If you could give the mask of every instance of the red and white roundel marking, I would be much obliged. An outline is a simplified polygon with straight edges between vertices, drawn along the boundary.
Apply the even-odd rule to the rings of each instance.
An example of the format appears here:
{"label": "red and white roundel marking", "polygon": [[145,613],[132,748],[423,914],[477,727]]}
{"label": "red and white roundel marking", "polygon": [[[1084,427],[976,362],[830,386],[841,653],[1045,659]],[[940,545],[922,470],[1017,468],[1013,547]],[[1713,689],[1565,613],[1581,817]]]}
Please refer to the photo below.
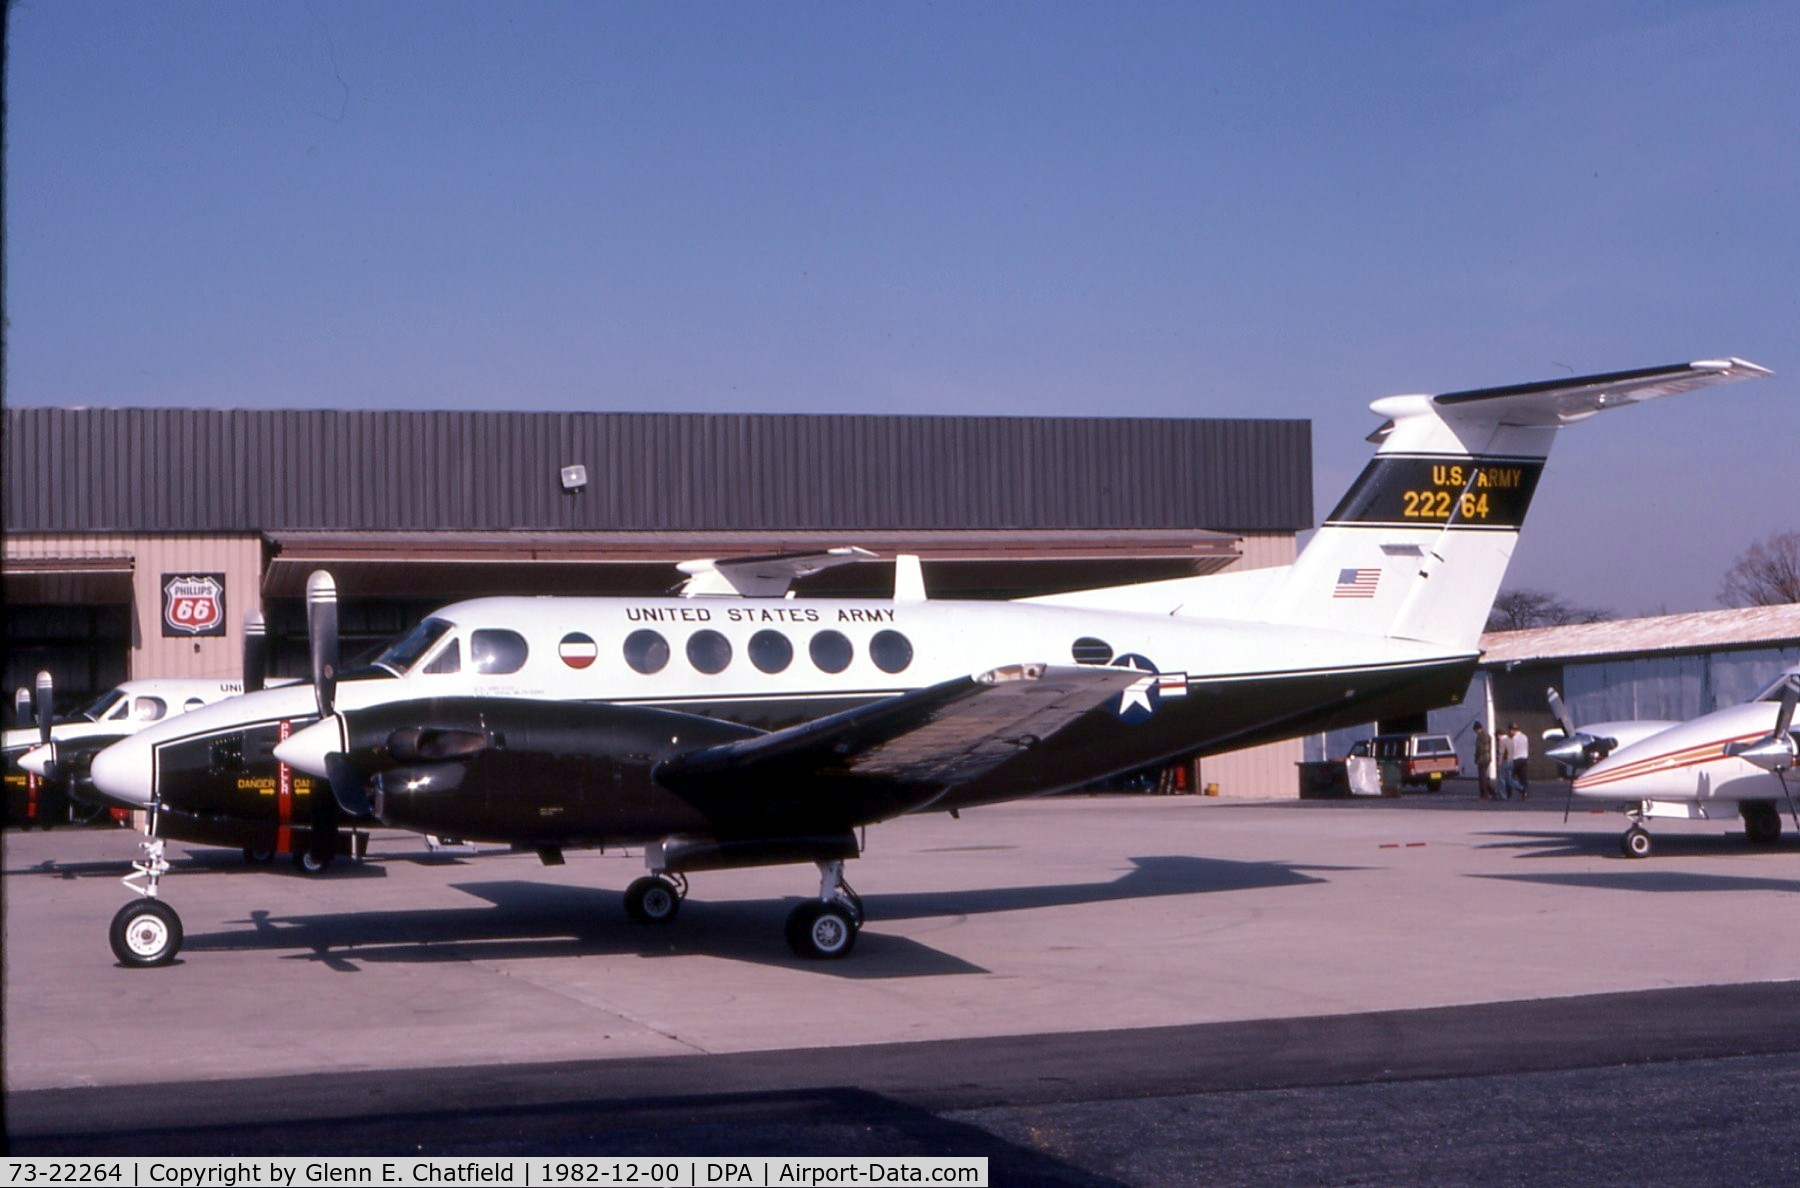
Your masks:
{"label": "red and white roundel marking", "polygon": [[585,633],[573,632],[564,636],[559,643],[558,650],[559,656],[565,664],[574,669],[586,669],[597,659],[598,649],[596,642]]}

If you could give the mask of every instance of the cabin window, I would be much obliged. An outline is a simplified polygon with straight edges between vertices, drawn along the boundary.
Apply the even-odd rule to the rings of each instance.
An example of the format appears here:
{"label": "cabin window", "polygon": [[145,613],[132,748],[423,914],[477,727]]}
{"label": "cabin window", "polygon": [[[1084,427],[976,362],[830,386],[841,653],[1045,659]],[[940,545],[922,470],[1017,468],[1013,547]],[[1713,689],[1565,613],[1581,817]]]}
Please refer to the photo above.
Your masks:
{"label": "cabin window", "polygon": [[698,671],[705,674],[715,674],[724,670],[730,663],[732,656],[732,648],[728,639],[718,631],[707,629],[695,633],[687,640],[686,653],[690,664]]}
{"label": "cabin window", "polygon": [[841,673],[849,666],[853,658],[854,650],[852,643],[844,634],[833,630],[825,630],[813,635],[809,645],[809,653],[814,664],[821,670],[828,673]]}
{"label": "cabin window", "polygon": [[775,630],[760,630],[752,636],[748,644],[748,654],[753,664],[762,672],[772,674],[781,672],[788,668],[792,661],[794,652],[792,644],[786,636]]}
{"label": "cabin window", "polygon": [[140,696],[135,699],[135,703],[133,717],[139,722],[152,722],[160,720],[166,714],[167,706],[162,698],[150,696]]}
{"label": "cabin window", "polygon": [[626,661],[633,670],[646,675],[657,673],[667,665],[670,657],[670,648],[665,638],[655,630],[643,629],[630,633],[623,642],[623,650]]}
{"label": "cabin window", "polygon": [[106,714],[105,720],[114,721],[122,721],[130,717],[131,707],[131,700],[127,697],[122,697],[111,711]]}
{"label": "cabin window", "polygon": [[524,665],[529,655],[529,647],[522,634],[508,629],[479,629],[471,634],[471,658],[473,670],[484,675],[504,675],[518,672]]}
{"label": "cabin window", "polygon": [[883,630],[873,637],[870,644],[870,656],[881,670],[888,673],[898,673],[910,666],[913,658],[913,648],[908,638],[895,630]]}
{"label": "cabin window", "polygon": [[421,670],[428,674],[454,674],[460,672],[460,641],[453,639]]}
{"label": "cabin window", "polygon": [[1075,641],[1071,648],[1072,657],[1078,665],[1108,665],[1114,656],[1114,650],[1108,642],[1092,637],[1082,637]]}
{"label": "cabin window", "polygon": [[199,708],[205,704],[201,698],[197,697],[190,697],[184,702],[183,709],[184,712],[191,712]]}

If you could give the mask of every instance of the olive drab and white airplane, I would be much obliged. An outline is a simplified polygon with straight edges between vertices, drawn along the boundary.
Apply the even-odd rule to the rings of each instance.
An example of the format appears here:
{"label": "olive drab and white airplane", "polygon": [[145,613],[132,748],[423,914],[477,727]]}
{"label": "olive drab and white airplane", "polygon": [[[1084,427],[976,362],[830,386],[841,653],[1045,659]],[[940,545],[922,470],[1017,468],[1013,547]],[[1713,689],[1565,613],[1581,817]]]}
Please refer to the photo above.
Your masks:
{"label": "olive drab and white airplane", "polygon": [[665,925],[676,916],[693,872],[785,863],[815,863],[819,888],[788,917],[787,940],[802,957],[842,957],[854,946],[864,915],[843,874],[862,827],[909,813],[948,811],[1071,789],[1174,760],[1437,707],[1460,700],[1478,661],[1478,641],[1557,429],[1618,407],[1769,372],[1733,358],[1491,389],[1379,399],[1373,458],[1291,566],[1006,601],[971,602],[928,599],[917,558],[899,558],[892,599],[782,598],[796,572],[860,555],[754,558],[692,564],[686,598],[483,598],[443,607],[364,669],[337,673],[335,586],[320,573],[308,585],[314,680],[208,707],[118,743],[95,758],[92,777],[108,795],[151,809],[139,899],[115,916],[110,940],[124,965],[166,963],[181,943],[180,918],[157,894],[161,819],[230,814],[275,760],[322,783],[290,826],[307,826],[319,857],[331,855],[345,820],[514,845],[560,863],[564,848],[642,844],[649,870],[624,896],[632,919]]}
{"label": "olive drab and white airplane", "polygon": [[87,768],[93,756],[116,741],[179,714],[246,692],[243,681],[195,678],[129,680],[106,691],[72,717],[54,717],[54,684],[49,672],[39,672],[35,682],[35,694],[21,687],[15,699],[19,718],[34,724],[4,731],[0,754],[4,761],[8,821],[29,828],[36,824],[47,828],[64,820],[70,803],[98,810],[105,806],[87,781]]}
{"label": "olive drab and white airplane", "polygon": [[1679,723],[1657,722],[1603,723],[1578,730],[1552,689],[1552,708],[1562,722],[1563,739],[1546,752],[1574,776],[1570,796],[1626,805],[1631,824],[1620,840],[1621,851],[1629,857],[1648,857],[1654,845],[1643,823],[1652,818],[1727,820],[1741,816],[1749,842],[1759,845],[1775,845],[1782,832],[1781,807],[1784,803],[1800,832],[1790,776],[1799,750],[1794,731],[1795,706],[1800,697],[1800,666],[1791,667],[1750,700]]}

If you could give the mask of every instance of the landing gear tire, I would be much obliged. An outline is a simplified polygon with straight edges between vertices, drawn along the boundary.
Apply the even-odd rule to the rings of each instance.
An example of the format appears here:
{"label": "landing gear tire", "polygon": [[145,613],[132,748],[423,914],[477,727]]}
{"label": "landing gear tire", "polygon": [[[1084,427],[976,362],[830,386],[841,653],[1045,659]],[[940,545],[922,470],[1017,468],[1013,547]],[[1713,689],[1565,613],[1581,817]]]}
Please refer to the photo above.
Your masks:
{"label": "landing gear tire", "polygon": [[246,863],[252,865],[269,865],[274,860],[274,850],[262,848],[247,845],[242,848],[242,855]]}
{"label": "landing gear tire", "polygon": [[1646,858],[1652,853],[1653,847],[1651,836],[1640,827],[1634,826],[1621,836],[1620,845],[1621,853],[1628,858]]}
{"label": "landing gear tire", "polygon": [[149,967],[169,964],[178,953],[184,937],[179,916],[173,908],[158,899],[144,898],[127,904],[115,915],[109,930],[110,947],[121,964],[130,967]]}
{"label": "landing gear tire", "polygon": [[788,941],[795,954],[808,960],[827,960],[844,958],[853,950],[860,927],[846,903],[811,900],[799,905],[789,917],[786,928]]}
{"label": "landing gear tire", "polygon": [[293,856],[294,865],[302,874],[313,875],[321,874],[331,865],[331,854],[318,854],[307,848],[295,852]]}
{"label": "landing gear tire", "polygon": [[624,903],[627,916],[634,922],[659,925],[671,923],[678,916],[682,897],[676,885],[667,879],[656,876],[644,876],[631,883],[625,892]]}
{"label": "landing gear tire", "polygon": [[1774,804],[1762,803],[1753,804],[1745,803],[1741,810],[1748,840],[1752,845],[1769,846],[1778,843],[1782,830],[1781,814]]}

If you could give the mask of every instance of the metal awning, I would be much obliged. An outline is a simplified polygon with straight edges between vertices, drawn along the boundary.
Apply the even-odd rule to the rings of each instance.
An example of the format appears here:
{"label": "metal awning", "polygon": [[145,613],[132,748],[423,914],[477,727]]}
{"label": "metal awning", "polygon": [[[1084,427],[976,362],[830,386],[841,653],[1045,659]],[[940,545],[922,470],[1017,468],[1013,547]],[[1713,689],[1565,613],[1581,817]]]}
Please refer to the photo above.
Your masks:
{"label": "metal awning", "polygon": [[1175,530],[1131,531],[997,531],[937,532],[671,532],[567,533],[545,532],[287,532],[268,535],[271,554],[262,585],[265,598],[302,598],[307,575],[316,569],[329,569],[346,597],[440,596],[449,599],[499,593],[588,594],[655,594],[671,589],[683,578],[674,565],[689,560],[825,549],[853,543],[889,560],[849,566],[801,580],[795,587],[803,594],[879,594],[892,588],[892,556],[911,552],[925,559],[932,591],[943,596],[1006,596],[1217,572],[1240,557],[1238,536]]}
{"label": "metal awning", "polygon": [[130,556],[110,555],[54,555],[50,556],[6,556],[3,565],[4,597],[8,604],[67,605],[72,604],[129,604],[133,598],[134,559]]}

